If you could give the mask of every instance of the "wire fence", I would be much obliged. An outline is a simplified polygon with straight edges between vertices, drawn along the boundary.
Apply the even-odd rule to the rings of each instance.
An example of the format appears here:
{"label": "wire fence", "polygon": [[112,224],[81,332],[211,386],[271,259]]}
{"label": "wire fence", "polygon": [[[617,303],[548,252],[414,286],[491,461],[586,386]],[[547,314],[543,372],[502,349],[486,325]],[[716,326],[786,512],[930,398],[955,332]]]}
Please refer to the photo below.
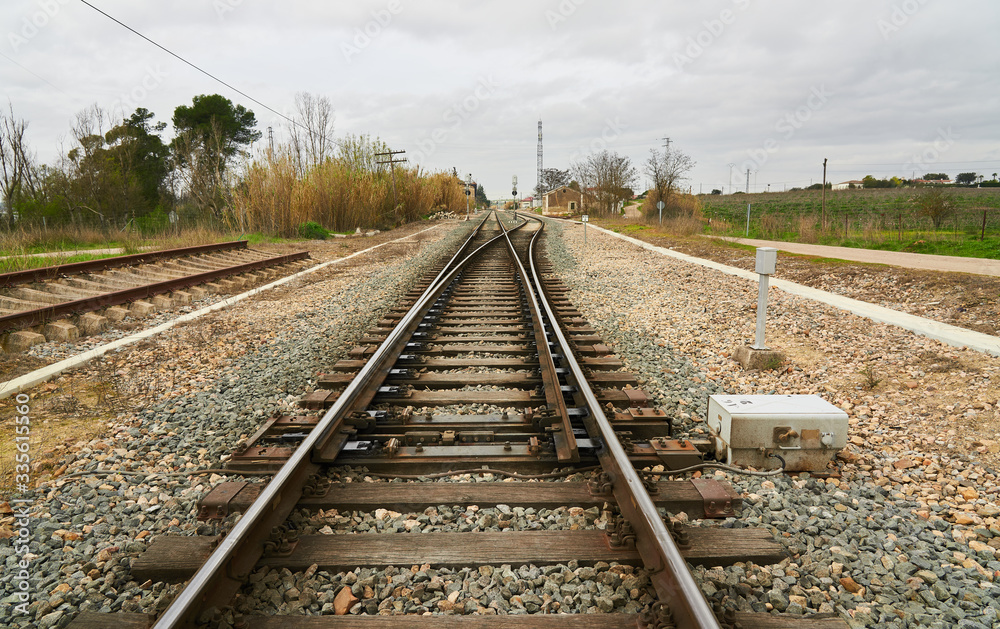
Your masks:
{"label": "wire fence", "polygon": [[825,209],[821,191],[722,195],[702,195],[703,216],[714,223],[720,223],[735,232],[750,232],[750,236],[775,237],[788,233],[804,235],[827,234],[850,238],[861,235],[883,240],[897,239],[901,241],[918,236],[928,236],[940,239],[982,239],[1000,236],[1000,189],[972,189],[948,190],[948,199],[953,207],[939,215],[937,225],[932,217],[918,209],[917,202],[922,191],[917,189],[827,191]]}

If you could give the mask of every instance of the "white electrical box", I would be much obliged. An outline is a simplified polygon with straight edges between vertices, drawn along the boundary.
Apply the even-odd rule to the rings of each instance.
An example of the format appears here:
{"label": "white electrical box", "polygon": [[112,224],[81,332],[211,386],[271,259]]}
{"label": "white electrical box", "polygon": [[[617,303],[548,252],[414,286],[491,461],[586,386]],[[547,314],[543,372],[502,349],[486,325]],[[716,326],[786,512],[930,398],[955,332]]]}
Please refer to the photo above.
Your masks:
{"label": "white electrical box", "polygon": [[755,268],[755,272],[759,274],[768,275],[774,274],[776,269],[777,249],[769,247],[761,247],[756,249]]}
{"label": "white electrical box", "polygon": [[775,454],[784,459],[786,471],[822,471],[847,444],[848,416],[846,412],[815,395],[711,395],[708,406],[708,424],[716,445],[716,458],[729,464],[760,469],[775,469],[781,467],[780,461],[770,455]]}

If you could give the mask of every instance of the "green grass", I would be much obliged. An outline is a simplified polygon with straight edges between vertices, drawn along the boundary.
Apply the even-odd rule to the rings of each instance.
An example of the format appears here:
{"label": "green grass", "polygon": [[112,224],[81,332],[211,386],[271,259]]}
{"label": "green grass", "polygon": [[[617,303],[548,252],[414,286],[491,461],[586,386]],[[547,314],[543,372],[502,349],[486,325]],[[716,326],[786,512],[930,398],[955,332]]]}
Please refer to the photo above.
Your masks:
{"label": "green grass", "polygon": [[[739,237],[745,236],[747,202],[751,204],[750,238],[943,255],[1000,259],[1000,188],[949,188],[947,192],[956,209],[936,230],[928,217],[922,215],[913,207],[913,199],[922,193],[918,188],[826,191],[826,225],[821,227],[822,192],[818,190],[731,195],[700,195],[703,217],[713,219],[713,227],[718,225],[721,218],[729,227],[713,233]],[[986,214],[985,240],[981,240],[984,210]]]}
{"label": "green grass", "polygon": [[263,234],[259,232],[247,234],[241,234],[237,236],[233,236],[232,240],[247,240],[249,245],[255,245],[265,243],[272,244],[288,242],[292,242],[292,240],[275,236]]}
{"label": "green grass", "polygon": [[122,254],[78,254],[72,256],[14,257],[0,259],[0,273],[6,273],[37,268],[103,259],[117,256]]}
{"label": "green grass", "polygon": [[36,242],[20,247],[12,247],[0,248],[0,256],[26,255],[43,253],[97,249],[125,248],[128,243],[121,241],[78,241],[71,239],[60,239],[56,240]]}
{"label": "green grass", "polygon": [[850,240],[843,240],[838,246],[859,247],[880,250],[979,258],[1000,259],[1000,237],[988,237],[982,241],[975,239],[950,240],[922,239],[898,241],[894,240],[886,240],[879,242],[858,242]]}
{"label": "green grass", "polygon": [[652,229],[652,227],[648,225],[640,224],[630,224],[622,227],[622,232],[627,233],[636,233]]}

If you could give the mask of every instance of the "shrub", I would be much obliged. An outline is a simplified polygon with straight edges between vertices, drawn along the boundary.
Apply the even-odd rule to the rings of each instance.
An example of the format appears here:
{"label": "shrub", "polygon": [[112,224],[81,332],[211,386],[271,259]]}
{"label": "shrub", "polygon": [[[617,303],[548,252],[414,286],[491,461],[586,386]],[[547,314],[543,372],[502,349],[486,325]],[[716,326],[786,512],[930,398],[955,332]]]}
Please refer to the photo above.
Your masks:
{"label": "shrub", "polygon": [[299,225],[298,230],[300,236],[305,239],[316,240],[324,240],[329,236],[329,232],[322,227],[321,225],[314,221],[308,221]]}

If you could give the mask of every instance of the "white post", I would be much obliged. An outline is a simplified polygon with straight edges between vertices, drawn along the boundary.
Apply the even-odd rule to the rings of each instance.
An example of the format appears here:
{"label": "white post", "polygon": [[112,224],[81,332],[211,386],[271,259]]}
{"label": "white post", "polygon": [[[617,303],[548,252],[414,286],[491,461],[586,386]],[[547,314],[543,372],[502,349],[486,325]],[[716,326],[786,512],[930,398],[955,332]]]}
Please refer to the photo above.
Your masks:
{"label": "white post", "polygon": [[756,250],[756,266],[755,270],[759,275],[759,284],[755,342],[750,348],[760,350],[766,350],[765,339],[765,328],[767,301],[769,284],[769,276],[775,272],[777,249],[769,247],[761,247]]}
{"label": "white post", "polygon": [[765,342],[765,330],[766,312],[769,283],[769,276],[764,274],[759,274],[759,287],[757,307],[757,312],[755,342],[752,346],[753,349],[758,349],[762,350],[767,349]]}

